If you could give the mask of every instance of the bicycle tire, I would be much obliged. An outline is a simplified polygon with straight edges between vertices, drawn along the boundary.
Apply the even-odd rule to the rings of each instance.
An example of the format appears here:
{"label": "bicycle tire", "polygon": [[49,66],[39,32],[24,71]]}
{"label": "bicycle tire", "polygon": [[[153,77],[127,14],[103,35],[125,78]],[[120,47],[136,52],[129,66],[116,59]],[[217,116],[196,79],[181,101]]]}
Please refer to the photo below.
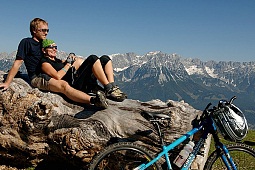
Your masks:
{"label": "bicycle tire", "polygon": [[[247,145],[238,143],[230,145],[227,145],[227,148],[233,160],[236,165],[238,170],[254,170],[255,168],[255,150],[251,147]],[[218,170],[225,169],[227,168],[221,159],[220,155],[225,153],[223,153],[223,150],[219,155],[216,150],[208,157],[208,158],[205,164],[204,169],[205,170]]]}
{"label": "bicycle tire", "polygon": [[[122,169],[129,170],[133,169],[143,163],[147,163],[153,159],[152,153],[147,149],[141,146],[134,143],[128,142],[119,142],[121,143],[117,143],[110,145],[104,149],[94,158],[90,164],[89,170],[118,170]],[[150,170],[161,170],[160,166],[156,163],[155,163],[146,169]]]}

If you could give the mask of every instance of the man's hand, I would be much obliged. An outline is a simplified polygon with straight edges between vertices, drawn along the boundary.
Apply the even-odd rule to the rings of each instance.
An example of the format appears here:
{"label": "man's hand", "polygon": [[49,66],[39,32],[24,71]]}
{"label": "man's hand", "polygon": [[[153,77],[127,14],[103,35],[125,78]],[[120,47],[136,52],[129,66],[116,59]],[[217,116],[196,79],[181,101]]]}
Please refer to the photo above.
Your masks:
{"label": "man's hand", "polygon": [[8,83],[3,83],[1,84],[0,85],[0,90],[4,90],[3,91],[7,89],[8,89],[9,85]]}
{"label": "man's hand", "polygon": [[21,66],[23,62],[23,60],[16,59],[14,62],[12,67],[8,73],[7,77],[4,83],[0,84],[0,88],[4,90],[7,90],[5,89],[9,88],[10,85],[13,79],[18,72],[20,67],[21,67]]}

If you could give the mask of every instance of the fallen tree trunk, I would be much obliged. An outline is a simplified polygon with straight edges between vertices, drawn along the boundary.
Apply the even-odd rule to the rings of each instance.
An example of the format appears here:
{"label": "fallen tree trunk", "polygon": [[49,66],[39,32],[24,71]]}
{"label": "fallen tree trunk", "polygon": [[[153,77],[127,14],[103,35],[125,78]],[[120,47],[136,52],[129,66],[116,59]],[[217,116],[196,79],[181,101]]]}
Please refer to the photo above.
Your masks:
{"label": "fallen tree trunk", "polygon": [[[10,87],[5,91],[0,91],[0,163],[21,168],[33,166],[41,167],[41,169],[45,169],[46,165],[53,162],[59,168],[62,164],[66,168],[69,164],[74,170],[77,167],[86,169],[86,167],[96,153],[111,142],[127,140],[138,141],[143,145],[155,151],[159,149],[158,137],[154,129],[153,125],[140,114],[143,111],[157,112],[169,115],[171,117],[171,121],[162,122],[161,126],[165,134],[165,141],[170,142],[185,133],[192,128],[191,122],[201,111],[195,109],[185,102],[178,102],[170,100],[166,102],[155,100],[144,102],[128,99],[122,102],[114,102],[109,100],[109,108],[104,110],[99,110],[89,106],[83,106],[75,104],[63,99],[60,95],[41,91],[31,87],[26,82],[19,78],[15,78]],[[2,75],[0,81],[3,82]]]}

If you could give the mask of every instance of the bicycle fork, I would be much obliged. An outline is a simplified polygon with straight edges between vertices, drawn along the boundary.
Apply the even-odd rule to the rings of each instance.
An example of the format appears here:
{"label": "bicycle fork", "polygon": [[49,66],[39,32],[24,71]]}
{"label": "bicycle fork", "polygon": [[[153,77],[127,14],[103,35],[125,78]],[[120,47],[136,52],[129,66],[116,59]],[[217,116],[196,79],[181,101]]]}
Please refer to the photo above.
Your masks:
{"label": "bicycle fork", "polygon": [[228,170],[237,170],[237,168],[233,160],[230,155],[228,150],[225,145],[224,146],[221,142],[219,145],[218,143],[217,151],[218,155],[219,153],[222,160],[226,166]]}
{"label": "bicycle fork", "polygon": [[217,149],[217,154],[219,154],[221,158],[228,170],[237,170],[237,168],[232,158],[229,153],[229,152],[225,145],[220,142],[219,138],[216,134],[216,132],[213,133],[215,143],[216,151]]}

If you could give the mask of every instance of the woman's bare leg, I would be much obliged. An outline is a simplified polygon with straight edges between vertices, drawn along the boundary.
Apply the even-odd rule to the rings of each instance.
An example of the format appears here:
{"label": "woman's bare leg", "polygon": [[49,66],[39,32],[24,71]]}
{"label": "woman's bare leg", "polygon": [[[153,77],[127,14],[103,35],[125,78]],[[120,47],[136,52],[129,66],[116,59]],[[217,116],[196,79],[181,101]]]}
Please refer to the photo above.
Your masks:
{"label": "woman's bare leg", "polygon": [[49,80],[50,90],[50,91],[55,92],[59,92],[64,94],[70,99],[76,102],[88,104],[90,104],[90,102],[91,96],[90,96],[83,92],[75,89],[69,85],[66,81],[62,80],[57,80],[52,78]]}
{"label": "woman's bare leg", "polygon": [[110,59],[105,66],[104,69],[104,71],[108,80],[110,83],[114,82],[114,78],[113,69],[112,62]]}
{"label": "woman's bare leg", "polygon": [[100,60],[98,59],[94,64],[92,68],[92,71],[95,76],[99,81],[102,85],[106,85],[110,83],[109,82],[102,67]]}

